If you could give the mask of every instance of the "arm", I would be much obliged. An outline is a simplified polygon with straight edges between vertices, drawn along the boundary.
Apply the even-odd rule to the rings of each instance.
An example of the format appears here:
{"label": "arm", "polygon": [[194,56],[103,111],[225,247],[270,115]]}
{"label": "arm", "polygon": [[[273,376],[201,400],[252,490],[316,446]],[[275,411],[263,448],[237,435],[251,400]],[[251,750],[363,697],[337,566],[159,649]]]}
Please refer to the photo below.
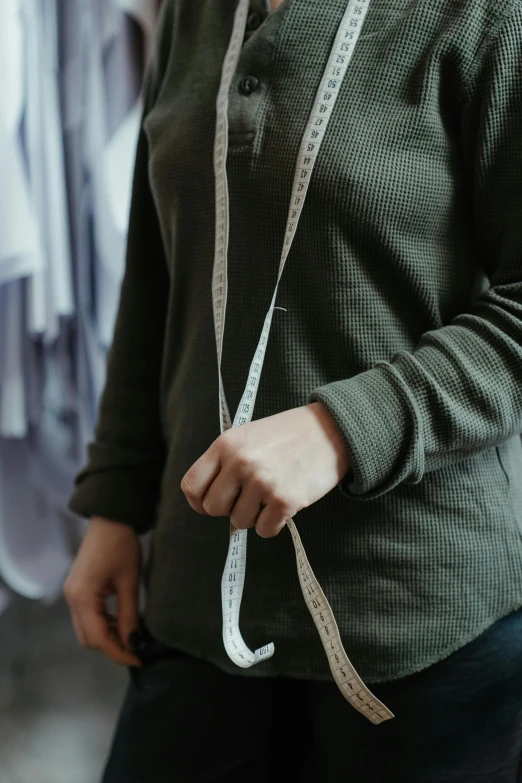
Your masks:
{"label": "arm", "polygon": [[353,377],[329,383],[310,392],[309,401],[322,401],[344,436],[353,473],[340,480],[339,489],[352,499],[368,500],[383,495],[401,483],[416,484],[428,473],[498,444],[522,430],[522,5],[516,2],[511,12],[491,33],[469,88],[463,112],[462,135],[471,173],[473,206],[477,243],[492,286],[471,305],[469,312],[458,315],[449,325],[423,334],[414,351],[397,351],[389,361],[378,361],[372,368]]}
{"label": "arm", "polygon": [[[76,487],[69,500],[70,509],[91,519],[63,589],[76,635],[81,646],[102,652],[119,665],[141,666],[140,658],[129,646],[131,633],[138,629],[138,599],[141,553],[137,535],[153,525],[165,455],[160,422],[159,390],[169,279],[159,226],[148,181],[148,148],[142,125],[137,147],[125,270],[113,340],[109,356],[106,381],[99,410],[94,440],[89,446],[88,462],[76,478]],[[145,79],[143,120],[155,100],[166,55],[163,32],[169,29],[169,0],[163,4],[155,53]],[[106,598],[111,595],[117,598],[116,616],[112,617],[107,613]]]}

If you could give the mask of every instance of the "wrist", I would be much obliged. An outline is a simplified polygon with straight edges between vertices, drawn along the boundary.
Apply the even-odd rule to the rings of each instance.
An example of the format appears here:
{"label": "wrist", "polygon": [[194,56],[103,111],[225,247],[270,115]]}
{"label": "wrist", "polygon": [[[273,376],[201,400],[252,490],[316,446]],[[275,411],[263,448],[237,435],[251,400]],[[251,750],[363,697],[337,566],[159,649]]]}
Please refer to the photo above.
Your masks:
{"label": "wrist", "polygon": [[95,527],[109,529],[120,532],[127,530],[132,534],[136,535],[134,528],[129,524],[97,515],[94,515],[89,518],[89,527],[91,528]]}
{"label": "wrist", "polygon": [[345,477],[352,481],[353,474],[350,455],[345,440],[341,431],[333,418],[323,403],[319,401],[315,401],[307,405],[317,417],[320,424],[336,454],[339,478],[339,481]]}

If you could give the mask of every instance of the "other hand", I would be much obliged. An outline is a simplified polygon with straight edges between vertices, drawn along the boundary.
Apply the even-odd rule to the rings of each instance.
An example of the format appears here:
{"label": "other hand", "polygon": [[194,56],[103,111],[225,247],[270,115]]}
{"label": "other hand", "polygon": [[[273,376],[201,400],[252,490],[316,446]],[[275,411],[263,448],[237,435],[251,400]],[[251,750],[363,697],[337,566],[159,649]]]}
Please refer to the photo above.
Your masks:
{"label": "other hand", "polygon": [[[129,650],[127,642],[129,633],[138,627],[138,597],[141,553],[137,535],[130,526],[98,517],[92,517],[74,562],[65,583],[63,592],[69,607],[76,635],[81,645],[87,648],[100,651],[116,663],[128,666],[141,666],[141,660]],[[107,614],[104,599],[110,595],[117,595],[117,618]]]}

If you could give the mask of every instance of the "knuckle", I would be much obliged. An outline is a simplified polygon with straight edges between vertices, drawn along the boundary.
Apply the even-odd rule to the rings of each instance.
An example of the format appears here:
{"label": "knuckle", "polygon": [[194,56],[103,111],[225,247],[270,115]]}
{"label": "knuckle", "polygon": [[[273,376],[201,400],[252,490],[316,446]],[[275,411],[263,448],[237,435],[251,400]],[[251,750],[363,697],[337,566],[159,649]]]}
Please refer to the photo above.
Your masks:
{"label": "knuckle", "polygon": [[219,516],[218,511],[214,502],[210,499],[204,498],[202,502],[202,507],[209,515],[214,516]]}
{"label": "knuckle", "polygon": [[291,499],[286,493],[279,490],[272,490],[269,496],[270,504],[276,507],[281,513],[285,513],[290,510],[293,506]]}
{"label": "knuckle", "polygon": [[81,602],[82,597],[82,593],[81,589],[77,584],[73,583],[66,582],[63,588],[63,594],[66,600],[69,605],[76,605]]}
{"label": "knuckle", "polygon": [[286,496],[286,504],[284,508],[284,512],[285,518],[290,517],[295,514],[303,508],[304,508],[304,504],[301,501],[297,495],[291,494]]}
{"label": "knuckle", "polygon": [[182,479],[180,486],[182,490],[187,497],[192,497],[193,495],[192,488],[190,483],[190,479],[188,479],[185,475]]}
{"label": "knuckle", "polygon": [[261,471],[257,471],[251,479],[252,484],[254,491],[258,492],[265,495],[270,493],[270,483],[268,477],[264,475]]}
{"label": "knuckle", "polygon": [[231,469],[235,475],[246,478],[251,476],[259,471],[259,467],[252,454],[244,450],[238,450],[240,451],[235,451],[230,460]]}
{"label": "knuckle", "polygon": [[249,461],[245,455],[236,453],[231,460],[231,469],[234,475],[241,477],[245,477],[249,470],[250,465]]}
{"label": "knuckle", "polygon": [[136,600],[130,601],[130,597],[135,595],[135,591],[139,584],[140,578],[139,570],[137,569],[131,571],[129,568],[129,571],[124,573],[119,577],[114,577],[114,581],[117,587],[118,593],[125,596],[128,600],[122,608],[120,609],[119,614],[125,614],[131,611],[132,606],[136,604]]}
{"label": "knuckle", "polygon": [[220,434],[215,440],[212,445],[222,453],[234,447],[234,445],[237,433],[237,428],[232,427]]}

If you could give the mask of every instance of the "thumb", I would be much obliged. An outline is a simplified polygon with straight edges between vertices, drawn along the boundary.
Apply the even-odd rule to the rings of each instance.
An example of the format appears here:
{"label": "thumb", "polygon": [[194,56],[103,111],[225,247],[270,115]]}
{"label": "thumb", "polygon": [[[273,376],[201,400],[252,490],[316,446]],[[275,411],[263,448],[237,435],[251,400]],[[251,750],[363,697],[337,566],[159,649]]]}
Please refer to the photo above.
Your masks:
{"label": "thumb", "polygon": [[118,602],[117,617],[117,622],[118,632],[122,645],[125,649],[129,649],[128,641],[128,637],[131,632],[138,629],[138,610],[139,588],[139,579],[131,580],[122,580],[122,581],[117,587]]}

